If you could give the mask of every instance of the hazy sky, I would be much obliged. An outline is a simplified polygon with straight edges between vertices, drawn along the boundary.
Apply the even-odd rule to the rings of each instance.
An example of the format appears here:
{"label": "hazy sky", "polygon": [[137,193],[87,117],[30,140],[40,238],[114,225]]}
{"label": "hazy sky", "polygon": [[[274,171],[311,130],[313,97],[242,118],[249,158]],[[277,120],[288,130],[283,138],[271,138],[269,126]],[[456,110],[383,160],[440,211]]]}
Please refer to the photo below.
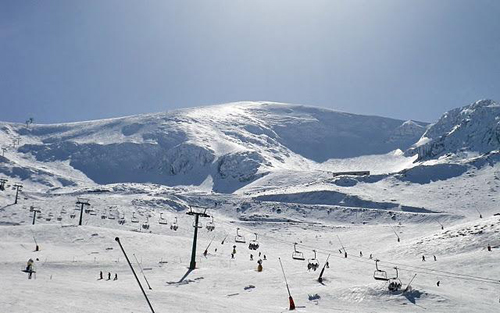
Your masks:
{"label": "hazy sky", "polygon": [[120,116],[242,100],[267,100],[320,106],[349,112],[435,122],[444,111],[484,98],[492,98],[500,102],[500,1],[494,0],[256,0],[180,0],[176,1],[130,0],[0,0],[0,120],[22,122],[31,116],[41,123],[85,120]]}

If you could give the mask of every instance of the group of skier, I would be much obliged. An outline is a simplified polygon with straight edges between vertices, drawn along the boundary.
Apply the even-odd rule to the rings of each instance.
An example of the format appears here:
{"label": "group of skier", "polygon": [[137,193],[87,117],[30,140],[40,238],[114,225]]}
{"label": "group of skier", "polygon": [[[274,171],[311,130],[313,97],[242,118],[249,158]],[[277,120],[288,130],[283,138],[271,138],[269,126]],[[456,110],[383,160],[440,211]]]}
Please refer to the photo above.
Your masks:
{"label": "group of skier", "polygon": [[[99,278],[98,280],[102,280],[104,279],[103,277],[103,273],[104,272],[100,271]],[[107,279],[108,281],[111,280],[111,272],[108,272]],[[114,281],[118,280],[118,276],[116,272],[115,274],[113,280]]]}

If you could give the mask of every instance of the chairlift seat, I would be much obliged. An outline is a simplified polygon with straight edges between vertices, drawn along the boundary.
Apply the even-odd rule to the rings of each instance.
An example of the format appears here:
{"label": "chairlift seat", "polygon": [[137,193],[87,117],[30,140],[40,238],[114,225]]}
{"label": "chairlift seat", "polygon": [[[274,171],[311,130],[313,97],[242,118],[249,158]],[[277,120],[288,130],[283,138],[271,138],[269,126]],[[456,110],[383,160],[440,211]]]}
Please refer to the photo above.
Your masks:
{"label": "chairlift seat", "polygon": [[302,252],[293,252],[292,254],[292,258],[296,260],[299,260],[304,261],[305,259],[305,258]]}
{"label": "chairlift seat", "polygon": [[389,278],[387,276],[387,272],[381,270],[377,270],[375,271],[373,276],[375,280],[385,281],[389,281]]}
{"label": "chairlift seat", "polygon": [[238,243],[246,243],[246,241],[244,237],[240,235],[236,235],[238,236],[235,236],[235,242]]}

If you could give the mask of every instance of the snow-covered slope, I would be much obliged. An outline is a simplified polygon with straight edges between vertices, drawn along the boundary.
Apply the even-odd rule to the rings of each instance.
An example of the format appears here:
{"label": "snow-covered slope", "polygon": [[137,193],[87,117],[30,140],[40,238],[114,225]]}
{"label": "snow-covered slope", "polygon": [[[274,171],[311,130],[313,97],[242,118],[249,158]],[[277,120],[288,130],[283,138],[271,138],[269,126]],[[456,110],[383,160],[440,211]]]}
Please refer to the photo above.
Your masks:
{"label": "snow-covered slope", "polygon": [[409,154],[417,152],[419,160],[434,158],[447,154],[455,154],[461,152],[467,152],[486,153],[491,151],[500,149],[500,105],[492,100],[481,100],[467,106],[449,111],[442,116],[439,121],[430,127],[415,146],[409,150]]}
{"label": "snow-covered slope", "polygon": [[[494,126],[496,107],[493,103],[478,105],[468,111],[471,126],[469,133],[449,125],[461,125],[461,113],[447,122],[441,121],[427,130],[428,125],[284,104],[247,102],[106,120],[56,125],[32,125],[0,124],[0,145],[10,147],[0,159],[0,178],[7,178],[6,189],[0,191],[0,312],[145,312],[149,309],[114,237],[120,237],[143,286],[147,284],[137,263],[141,262],[151,288],[145,289],[156,312],[287,312],[288,298],[278,257],[282,261],[298,312],[498,312],[500,237],[500,154],[496,145],[478,139]],[[192,249],[193,221],[190,208],[208,213],[214,219],[200,218],[195,271],[187,271]],[[374,279],[375,259],[388,276],[402,283],[402,290],[388,291],[388,282]],[[441,142],[445,148],[418,160],[414,147]],[[30,279],[21,271],[30,257],[35,261],[36,279]],[[91,203],[87,212],[74,204],[82,196]],[[16,191],[9,187],[20,181],[24,186],[15,205]],[[347,171],[370,171],[370,175],[331,175]],[[292,259],[295,244],[306,260]],[[244,244],[235,241],[236,230],[247,239]],[[257,239],[259,250],[249,250],[249,241]],[[307,268],[317,255],[318,271]],[[326,266],[321,284],[317,279],[322,267]],[[107,280],[107,273],[118,275],[118,280]],[[259,258],[265,270],[256,271]],[[77,227],[81,211],[83,224]],[[402,153],[421,138],[417,145]],[[210,232],[208,224],[216,225]]]}
{"label": "snow-covered slope", "polygon": [[[9,176],[19,176],[16,172],[25,172],[23,179],[35,179],[52,188],[70,184],[78,184],[88,178],[98,184],[122,182],[147,182],[171,185],[191,185],[212,184],[215,191],[232,192],[270,172],[283,169],[292,170],[306,170],[321,167],[317,164],[332,159],[387,153],[396,149],[406,150],[425,132],[425,124],[372,116],[357,115],[317,108],[286,104],[259,102],[241,102],[221,105],[96,121],[50,125],[25,125],[0,123],[0,138],[2,145],[9,144],[16,138],[20,138],[20,146],[7,153],[0,163],[0,171]],[[52,177],[47,173],[32,174],[29,168],[36,168],[41,164],[46,167],[48,172],[54,172]],[[67,173],[61,172],[62,166]]]}

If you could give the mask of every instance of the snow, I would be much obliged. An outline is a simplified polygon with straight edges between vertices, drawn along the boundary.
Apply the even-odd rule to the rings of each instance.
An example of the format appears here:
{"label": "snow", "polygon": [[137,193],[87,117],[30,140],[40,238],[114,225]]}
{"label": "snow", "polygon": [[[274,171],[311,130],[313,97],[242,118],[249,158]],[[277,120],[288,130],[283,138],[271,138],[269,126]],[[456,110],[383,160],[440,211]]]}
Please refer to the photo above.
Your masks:
{"label": "snow", "polygon": [[[265,102],[246,102],[97,121],[52,125],[25,125],[0,123],[0,145],[10,145],[17,136],[21,138],[20,146],[10,148],[0,160],[0,178],[8,179],[7,188],[0,193],[0,312],[149,312],[146,303],[115,239],[119,237],[142,282],[146,286],[133,255],[141,262],[153,290],[145,289],[156,312],[287,312],[288,296],[277,257],[281,258],[298,312],[495,312],[499,311],[500,257],[500,152],[497,145],[483,143],[484,135],[494,134],[498,105],[491,101],[479,101],[465,108],[450,111],[434,124],[362,116],[304,106]],[[188,272],[193,233],[193,218],[185,213],[191,208],[207,211],[214,219],[215,231],[206,230],[207,218],[201,218],[195,271]],[[380,259],[379,268],[393,274],[397,265],[403,288],[416,275],[409,292],[390,292],[384,282],[374,280],[375,258]],[[307,271],[307,261],[292,260],[293,243],[310,260],[315,248],[321,269],[328,254],[330,267],[325,269],[323,285],[317,282],[319,271]],[[78,197],[86,197],[97,214],[83,214],[83,226],[77,226],[80,209],[74,205]],[[36,279],[29,280],[22,270],[29,258],[35,259]],[[13,204],[15,195],[12,184],[23,182],[18,204]],[[258,234],[259,251],[248,250],[248,241]],[[370,171],[370,175],[331,175],[342,171]],[[256,272],[259,252],[266,255],[263,272]],[[235,243],[236,227],[247,240],[246,244]],[[35,226],[30,207],[40,208]],[[118,274],[118,281],[106,281],[107,273]],[[180,229],[174,231],[169,227],[176,218]],[[207,257],[201,255],[213,238]],[[159,224],[160,212],[169,225]],[[35,253],[34,237],[42,250]],[[131,216],[136,216],[140,223],[132,223]],[[234,244],[238,253],[231,259]],[[97,280],[102,270],[106,279]],[[124,215],[125,225],[117,222]],[[140,227],[148,221],[149,229]]]}

